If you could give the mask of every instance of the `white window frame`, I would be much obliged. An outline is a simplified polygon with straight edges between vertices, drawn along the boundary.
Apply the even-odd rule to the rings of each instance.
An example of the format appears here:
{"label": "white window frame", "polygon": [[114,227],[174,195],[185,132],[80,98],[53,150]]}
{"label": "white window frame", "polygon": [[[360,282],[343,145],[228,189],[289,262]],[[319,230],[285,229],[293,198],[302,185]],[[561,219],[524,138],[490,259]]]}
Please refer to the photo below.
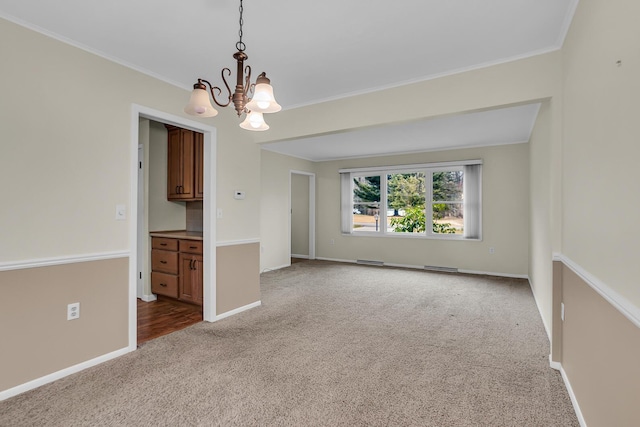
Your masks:
{"label": "white window frame", "polygon": [[[413,165],[386,166],[380,167],[345,169],[340,170],[342,183],[341,187],[342,195],[342,234],[352,236],[403,238],[417,238],[455,240],[482,240],[482,188],[481,171],[478,178],[477,198],[480,204],[476,210],[478,217],[479,229],[476,236],[470,237],[458,234],[434,233],[431,226],[425,226],[425,231],[420,233],[400,233],[387,230],[388,190],[387,185],[388,175],[398,174],[421,173],[425,174],[425,216],[432,219],[433,205],[439,201],[433,202],[433,173],[452,171],[464,171],[464,167],[470,165],[482,165],[482,160],[468,160],[457,162],[447,162]],[[354,207],[353,194],[354,188],[353,179],[359,177],[371,177],[380,176],[380,192],[379,231],[361,231],[353,228],[353,211]],[[462,201],[451,201],[451,203],[464,203],[464,192]],[[468,215],[465,207],[464,216]],[[348,188],[348,194],[344,193]]]}

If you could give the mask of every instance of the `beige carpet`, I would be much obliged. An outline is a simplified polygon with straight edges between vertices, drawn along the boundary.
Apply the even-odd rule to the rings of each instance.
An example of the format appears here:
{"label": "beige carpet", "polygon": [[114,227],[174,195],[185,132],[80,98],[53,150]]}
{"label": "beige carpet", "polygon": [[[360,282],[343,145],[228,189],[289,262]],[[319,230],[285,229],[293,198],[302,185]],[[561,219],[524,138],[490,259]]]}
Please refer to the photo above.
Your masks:
{"label": "beige carpet", "polygon": [[548,367],[549,345],[528,284],[523,280],[449,274],[309,261],[262,275],[262,306],[216,323],[203,323],[149,342],[137,351],[0,403],[0,426],[422,426],[579,426],[559,373]]}

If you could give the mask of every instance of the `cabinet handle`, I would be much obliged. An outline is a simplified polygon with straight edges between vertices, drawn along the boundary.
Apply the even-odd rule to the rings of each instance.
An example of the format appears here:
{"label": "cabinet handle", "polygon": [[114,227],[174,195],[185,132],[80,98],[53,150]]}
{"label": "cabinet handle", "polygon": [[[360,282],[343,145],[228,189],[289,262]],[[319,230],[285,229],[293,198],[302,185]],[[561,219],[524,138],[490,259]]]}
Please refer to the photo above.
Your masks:
{"label": "cabinet handle", "polygon": [[191,246],[188,248],[193,249],[197,249],[197,246]]}
{"label": "cabinet handle", "polygon": [[163,264],[167,264],[167,261],[161,260],[160,263]]}
{"label": "cabinet handle", "polygon": [[160,246],[167,246],[167,243],[160,243]]}
{"label": "cabinet handle", "polygon": [[163,283],[160,283],[160,286],[165,287],[167,287],[167,284]]}
{"label": "cabinet handle", "polygon": [[193,270],[197,270],[197,260],[193,260]]}
{"label": "cabinet handle", "polygon": [[179,194],[184,194],[184,188],[181,184],[179,187]]}

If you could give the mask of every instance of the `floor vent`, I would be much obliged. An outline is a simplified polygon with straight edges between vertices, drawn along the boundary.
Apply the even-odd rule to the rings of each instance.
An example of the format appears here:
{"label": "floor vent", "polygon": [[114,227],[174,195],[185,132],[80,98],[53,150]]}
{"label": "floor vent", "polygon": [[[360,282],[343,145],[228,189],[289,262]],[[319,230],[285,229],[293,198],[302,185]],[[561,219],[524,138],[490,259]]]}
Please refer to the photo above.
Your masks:
{"label": "floor vent", "polygon": [[447,267],[433,266],[425,265],[424,268],[426,270],[433,271],[446,272],[457,273],[459,269],[455,268]]}
{"label": "floor vent", "polygon": [[384,264],[385,263],[381,261],[367,260],[356,260],[356,263],[359,264],[368,265],[379,266],[383,266]]}

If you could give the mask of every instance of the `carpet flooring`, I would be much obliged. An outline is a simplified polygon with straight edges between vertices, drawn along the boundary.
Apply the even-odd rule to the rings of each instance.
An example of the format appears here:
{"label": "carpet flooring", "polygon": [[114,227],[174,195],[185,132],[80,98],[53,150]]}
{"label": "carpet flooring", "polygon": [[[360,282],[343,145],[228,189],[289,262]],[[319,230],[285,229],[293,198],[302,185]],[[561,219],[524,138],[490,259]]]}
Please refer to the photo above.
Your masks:
{"label": "carpet flooring", "polygon": [[201,323],[143,344],[139,350],[7,400],[0,403],[0,426],[579,426],[560,374],[548,367],[549,343],[526,280],[428,272],[313,261],[307,261],[261,275],[262,306],[214,323]]}

